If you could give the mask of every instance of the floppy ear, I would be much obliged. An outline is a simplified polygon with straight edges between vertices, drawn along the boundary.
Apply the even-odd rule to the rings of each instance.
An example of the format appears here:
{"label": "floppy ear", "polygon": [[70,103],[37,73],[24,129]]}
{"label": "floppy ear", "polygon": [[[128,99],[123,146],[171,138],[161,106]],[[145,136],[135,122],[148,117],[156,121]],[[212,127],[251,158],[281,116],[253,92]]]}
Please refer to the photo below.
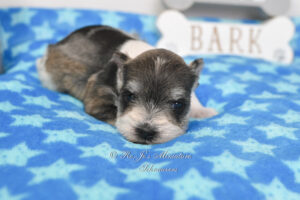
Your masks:
{"label": "floppy ear", "polygon": [[114,53],[111,59],[111,61],[117,64],[119,66],[117,67],[121,67],[123,66],[125,62],[129,60],[129,57],[125,54],[118,51]]}
{"label": "floppy ear", "polygon": [[204,62],[202,58],[198,59],[197,59],[193,61],[190,65],[190,69],[191,69],[196,78],[194,83],[193,90],[197,88],[199,84],[198,81],[202,70],[204,66]]}
{"label": "floppy ear", "polygon": [[194,74],[199,77],[204,65],[204,62],[202,58],[198,59],[197,59],[193,61],[190,65],[190,67]]}
{"label": "floppy ear", "polygon": [[116,64],[118,68],[117,71],[117,89],[119,92],[123,84],[124,80],[124,66],[127,61],[131,59],[126,55],[120,52],[115,52],[112,57],[110,62],[112,62]]}

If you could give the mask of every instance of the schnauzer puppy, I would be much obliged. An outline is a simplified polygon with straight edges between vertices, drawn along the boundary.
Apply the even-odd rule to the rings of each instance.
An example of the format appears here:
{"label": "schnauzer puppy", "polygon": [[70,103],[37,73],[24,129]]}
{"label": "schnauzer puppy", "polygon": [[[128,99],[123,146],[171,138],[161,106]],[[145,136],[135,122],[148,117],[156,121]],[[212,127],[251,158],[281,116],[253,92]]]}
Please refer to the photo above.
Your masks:
{"label": "schnauzer puppy", "polygon": [[170,51],[163,49],[157,49],[118,30],[107,26],[88,26],[74,32],[56,44],[48,46],[47,53],[37,61],[37,68],[42,85],[50,89],[70,94],[83,102],[86,112],[98,119],[114,125],[125,138],[133,143],[148,144],[163,143],[183,134],[187,128],[189,117],[196,118],[204,118],[216,115],[216,111],[210,108],[204,108],[198,100],[193,91],[198,85],[199,75],[203,66],[203,59],[197,59],[188,66],[181,57]]}

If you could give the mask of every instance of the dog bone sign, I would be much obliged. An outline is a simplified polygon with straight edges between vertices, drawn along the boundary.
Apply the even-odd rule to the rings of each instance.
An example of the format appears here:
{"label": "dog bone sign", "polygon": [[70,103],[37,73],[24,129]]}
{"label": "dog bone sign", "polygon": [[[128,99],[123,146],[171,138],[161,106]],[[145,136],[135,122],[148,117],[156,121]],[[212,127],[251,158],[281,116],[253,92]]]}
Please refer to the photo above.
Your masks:
{"label": "dog bone sign", "polygon": [[294,24],[292,22],[289,18],[281,16],[274,18],[261,24],[248,24],[226,23],[205,22],[193,21],[188,21],[183,14],[174,10],[167,10],[160,15],[157,21],[158,28],[161,32],[162,36],[157,45],[158,48],[166,48],[182,56],[205,54],[221,54],[238,55],[253,58],[258,58],[282,64],[290,64],[293,60],[293,49],[290,47],[289,42],[293,37],[295,30]]}

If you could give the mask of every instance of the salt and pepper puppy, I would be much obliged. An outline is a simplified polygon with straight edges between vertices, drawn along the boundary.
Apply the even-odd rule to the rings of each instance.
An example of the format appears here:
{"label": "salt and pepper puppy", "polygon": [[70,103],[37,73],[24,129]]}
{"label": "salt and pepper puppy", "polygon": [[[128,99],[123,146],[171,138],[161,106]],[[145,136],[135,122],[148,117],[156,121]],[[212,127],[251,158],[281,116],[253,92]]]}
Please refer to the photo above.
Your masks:
{"label": "salt and pepper puppy", "polygon": [[196,118],[204,118],[216,115],[216,111],[210,108],[204,108],[196,97],[193,91],[198,85],[198,78],[203,66],[202,58],[192,62],[190,66],[186,65],[182,58],[168,50],[162,49],[157,49],[118,30],[107,26],[89,26],[77,30],[58,43],[48,47],[46,55],[37,61],[37,67],[40,79],[43,85],[50,89],[70,94],[83,102],[87,113],[98,119],[116,126],[120,133],[128,140],[135,143],[148,144],[163,143],[183,134],[187,128],[189,117]]}

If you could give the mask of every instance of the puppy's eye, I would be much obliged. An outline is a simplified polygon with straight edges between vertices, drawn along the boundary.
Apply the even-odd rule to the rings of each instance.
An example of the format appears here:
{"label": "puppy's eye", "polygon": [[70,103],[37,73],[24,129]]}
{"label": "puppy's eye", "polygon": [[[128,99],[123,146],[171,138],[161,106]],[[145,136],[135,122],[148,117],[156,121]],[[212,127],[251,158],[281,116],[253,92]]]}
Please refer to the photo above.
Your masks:
{"label": "puppy's eye", "polygon": [[172,103],[171,101],[171,106],[173,110],[179,110],[183,108],[184,107],[184,103],[180,101],[173,101]]}
{"label": "puppy's eye", "polygon": [[130,101],[130,102],[135,100],[135,95],[132,93],[131,93],[127,95],[127,100]]}
{"label": "puppy's eye", "polygon": [[136,98],[136,96],[132,93],[129,91],[124,91],[122,95],[125,101],[129,102],[133,102]]}

